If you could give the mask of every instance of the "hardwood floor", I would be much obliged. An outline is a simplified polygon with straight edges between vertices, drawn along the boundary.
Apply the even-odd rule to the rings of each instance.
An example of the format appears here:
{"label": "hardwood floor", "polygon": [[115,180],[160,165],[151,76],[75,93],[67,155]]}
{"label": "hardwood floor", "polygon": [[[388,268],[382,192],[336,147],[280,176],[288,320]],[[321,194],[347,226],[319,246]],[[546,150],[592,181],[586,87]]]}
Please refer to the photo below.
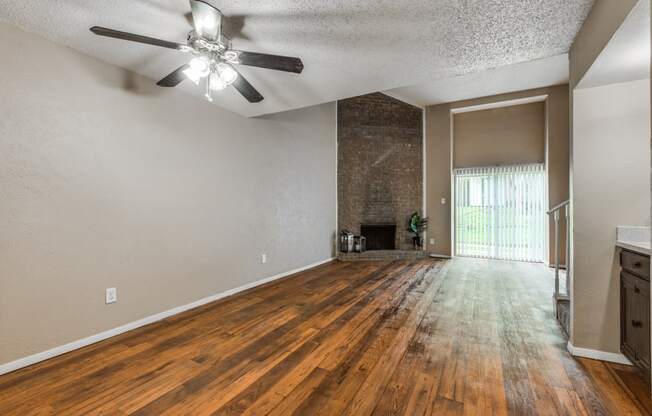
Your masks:
{"label": "hardwood floor", "polygon": [[638,369],[632,366],[613,363],[603,363],[608,369],[631,398],[642,411],[646,414],[652,414],[652,397],[650,394],[650,387],[643,376]]}
{"label": "hardwood floor", "polygon": [[174,317],[8,375],[0,377],[0,415],[94,414],[191,415],[454,415],[458,414],[571,415],[637,415],[641,411],[602,362],[574,359],[565,351],[565,341],[551,313],[552,281],[550,271],[541,265],[465,259],[456,259],[448,262],[428,260],[411,262],[331,263]]}

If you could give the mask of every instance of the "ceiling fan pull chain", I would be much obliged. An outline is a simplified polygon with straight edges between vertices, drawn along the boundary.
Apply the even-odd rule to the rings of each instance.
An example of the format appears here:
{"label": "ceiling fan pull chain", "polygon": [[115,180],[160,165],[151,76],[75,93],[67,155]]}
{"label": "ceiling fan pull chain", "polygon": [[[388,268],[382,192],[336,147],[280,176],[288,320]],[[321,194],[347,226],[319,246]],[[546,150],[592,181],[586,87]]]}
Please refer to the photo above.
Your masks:
{"label": "ceiling fan pull chain", "polygon": [[209,76],[206,77],[206,89],[205,98],[210,102],[214,101],[213,100],[211,93],[211,77],[209,73]]}

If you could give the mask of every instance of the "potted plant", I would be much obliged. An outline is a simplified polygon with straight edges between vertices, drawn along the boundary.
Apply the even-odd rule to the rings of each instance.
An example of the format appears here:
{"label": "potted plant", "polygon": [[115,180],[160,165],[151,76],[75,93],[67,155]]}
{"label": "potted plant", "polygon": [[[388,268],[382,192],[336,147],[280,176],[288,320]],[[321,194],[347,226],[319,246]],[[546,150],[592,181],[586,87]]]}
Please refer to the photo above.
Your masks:
{"label": "potted plant", "polygon": [[407,231],[414,234],[413,240],[414,248],[419,249],[423,247],[423,240],[422,233],[427,229],[428,217],[421,217],[417,211],[410,216],[409,222],[409,226]]}

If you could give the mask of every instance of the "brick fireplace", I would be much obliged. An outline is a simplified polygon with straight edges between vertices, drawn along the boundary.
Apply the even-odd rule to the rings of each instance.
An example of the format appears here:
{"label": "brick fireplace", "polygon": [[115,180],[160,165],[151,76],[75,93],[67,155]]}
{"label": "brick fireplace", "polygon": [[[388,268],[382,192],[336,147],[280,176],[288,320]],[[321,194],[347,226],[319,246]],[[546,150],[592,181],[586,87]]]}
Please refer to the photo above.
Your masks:
{"label": "brick fireplace", "polygon": [[[374,232],[367,236],[367,248],[371,250],[376,246],[374,240],[378,239],[378,246],[384,249],[413,250],[412,236],[407,230],[408,217],[415,211],[421,212],[423,189],[423,130],[422,110],[381,93],[375,93],[338,101],[338,230],[346,230],[360,235],[364,224],[366,233]],[[393,245],[387,241],[389,231],[393,234]]]}

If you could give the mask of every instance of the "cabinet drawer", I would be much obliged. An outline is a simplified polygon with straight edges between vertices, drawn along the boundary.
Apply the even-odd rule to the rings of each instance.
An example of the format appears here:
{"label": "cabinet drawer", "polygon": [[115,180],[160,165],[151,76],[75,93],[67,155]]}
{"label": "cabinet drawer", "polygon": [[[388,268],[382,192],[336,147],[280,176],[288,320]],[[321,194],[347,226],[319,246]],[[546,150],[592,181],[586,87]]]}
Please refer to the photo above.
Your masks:
{"label": "cabinet drawer", "polygon": [[625,270],[632,273],[644,278],[649,281],[650,279],[650,257],[629,251],[625,250],[621,250],[620,259],[621,267]]}

